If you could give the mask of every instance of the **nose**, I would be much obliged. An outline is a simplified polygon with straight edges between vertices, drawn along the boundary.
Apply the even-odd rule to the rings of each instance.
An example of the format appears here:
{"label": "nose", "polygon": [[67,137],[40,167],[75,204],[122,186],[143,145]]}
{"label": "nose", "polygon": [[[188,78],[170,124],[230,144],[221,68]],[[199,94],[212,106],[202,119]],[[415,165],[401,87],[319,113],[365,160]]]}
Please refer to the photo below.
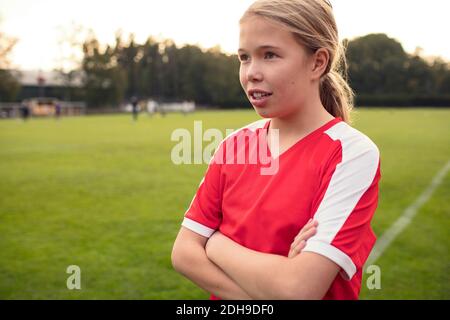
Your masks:
{"label": "nose", "polygon": [[260,69],[256,63],[250,63],[247,69],[247,81],[260,81],[263,79],[263,75]]}

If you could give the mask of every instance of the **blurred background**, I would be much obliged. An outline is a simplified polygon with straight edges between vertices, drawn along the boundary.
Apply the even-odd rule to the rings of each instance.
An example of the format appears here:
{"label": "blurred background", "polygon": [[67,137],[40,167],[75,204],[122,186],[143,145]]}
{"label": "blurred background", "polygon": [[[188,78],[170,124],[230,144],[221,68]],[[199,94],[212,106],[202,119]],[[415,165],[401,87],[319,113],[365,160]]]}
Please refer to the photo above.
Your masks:
{"label": "blurred background", "polygon": [[[258,119],[239,83],[238,20],[252,0],[226,0],[105,1],[0,0],[0,299],[207,299],[208,295],[172,270],[170,252],[184,214],[206,169],[206,165],[175,165],[171,160],[171,133],[179,127],[193,131],[194,121],[202,120],[203,128],[236,129]],[[371,138],[380,147],[382,166],[379,206],[372,225],[379,239],[407,212],[415,211],[410,222],[373,263],[380,266],[382,274],[381,289],[369,289],[365,282],[370,274],[364,274],[361,299],[450,299],[449,229],[450,225],[450,179],[447,168],[450,157],[450,46],[448,40],[450,3],[445,0],[411,0],[407,1],[331,0],[342,39],[347,47],[349,81],[356,94],[353,125]],[[66,285],[69,265],[78,265],[81,271],[81,290],[69,290]]]}

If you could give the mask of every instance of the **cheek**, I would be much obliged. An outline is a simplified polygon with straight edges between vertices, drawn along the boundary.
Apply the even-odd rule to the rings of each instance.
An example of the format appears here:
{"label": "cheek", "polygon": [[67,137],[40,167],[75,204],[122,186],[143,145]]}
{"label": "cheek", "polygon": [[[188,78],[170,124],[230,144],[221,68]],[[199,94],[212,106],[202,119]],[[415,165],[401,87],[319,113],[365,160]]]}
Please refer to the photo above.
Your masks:
{"label": "cheek", "polygon": [[305,81],[299,73],[292,72],[292,69],[290,72],[286,72],[285,77],[280,78],[278,92],[280,93],[278,96],[278,101],[283,107],[284,112],[288,113],[297,109],[298,105],[302,104],[304,100],[308,90],[305,85]]}
{"label": "cheek", "polygon": [[239,71],[239,79],[242,87],[245,89],[247,83],[245,75],[245,72],[242,67],[241,67]]}
{"label": "cheek", "polygon": [[303,95],[307,86],[307,81],[302,72],[292,72],[292,70],[286,74],[286,77],[284,82],[284,91],[289,95]]}
{"label": "cheek", "polygon": [[279,87],[284,91],[288,91],[299,83],[299,76],[298,72],[290,66],[288,65],[278,68],[271,73],[271,78],[273,81]]}

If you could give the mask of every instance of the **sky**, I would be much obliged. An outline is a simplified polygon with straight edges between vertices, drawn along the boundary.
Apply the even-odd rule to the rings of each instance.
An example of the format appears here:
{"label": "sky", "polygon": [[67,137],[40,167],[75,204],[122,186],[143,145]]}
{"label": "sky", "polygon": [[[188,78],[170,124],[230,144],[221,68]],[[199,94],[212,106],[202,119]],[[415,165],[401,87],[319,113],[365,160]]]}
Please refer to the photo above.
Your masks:
{"label": "sky", "polygon": [[[72,25],[81,25],[85,30],[92,29],[101,43],[113,43],[115,32],[120,29],[126,37],[129,33],[134,33],[137,43],[143,43],[150,35],[159,39],[167,38],[174,40],[177,45],[196,44],[203,48],[208,48],[218,45],[227,53],[237,53],[239,34],[238,20],[253,0],[131,0],[123,1],[103,0],[0,0],[0,31],[19,40],[10,57],[12,67],[24,70],[50,70],[63,66],[64,61],[61,57],[67,57],[71,54],[69,49],[59,43]],[[351,39],[371,33],[385,33],[401,42],[406,51],[412,53],[418,46],[423,49],[422,54],[426,56],[440,56],[450,61],[450,44],[448,32],[450,31],[450,0],[331,0],[341,39],[346,38]],[[78,37],[83,37],[83,33],[79,33]]]}

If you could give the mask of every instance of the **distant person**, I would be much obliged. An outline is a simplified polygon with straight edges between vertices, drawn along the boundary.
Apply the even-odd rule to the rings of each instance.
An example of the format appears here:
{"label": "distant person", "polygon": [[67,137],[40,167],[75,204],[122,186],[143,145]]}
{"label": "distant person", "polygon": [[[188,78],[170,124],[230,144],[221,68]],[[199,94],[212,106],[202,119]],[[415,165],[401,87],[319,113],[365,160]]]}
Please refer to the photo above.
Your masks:
{"label": "distant person", "polygon": [[29,117],[30,113],[30,110],[27,104],[25,103],[23,103],[20,108],[20,115],[23,121],[27,121]]}
{"label": "distant person", "polygon": [[56,120],[60,120],[59,119],[61,115],[61,104],[59,103],[58,102],[55,106],[55,116]]}
{"label": "distant person", "polygon": [[152,116],[157,110],[157,103],[155,101],[151,100],[147,102],[147,111],[149,116]]}
{"label": "distant person", "polygon": [[136,121],[137,121],[138,117],[139,109],[138,103],[138,99],[136,97],[132,97],[131,102],[132,108],[133,120]]}

